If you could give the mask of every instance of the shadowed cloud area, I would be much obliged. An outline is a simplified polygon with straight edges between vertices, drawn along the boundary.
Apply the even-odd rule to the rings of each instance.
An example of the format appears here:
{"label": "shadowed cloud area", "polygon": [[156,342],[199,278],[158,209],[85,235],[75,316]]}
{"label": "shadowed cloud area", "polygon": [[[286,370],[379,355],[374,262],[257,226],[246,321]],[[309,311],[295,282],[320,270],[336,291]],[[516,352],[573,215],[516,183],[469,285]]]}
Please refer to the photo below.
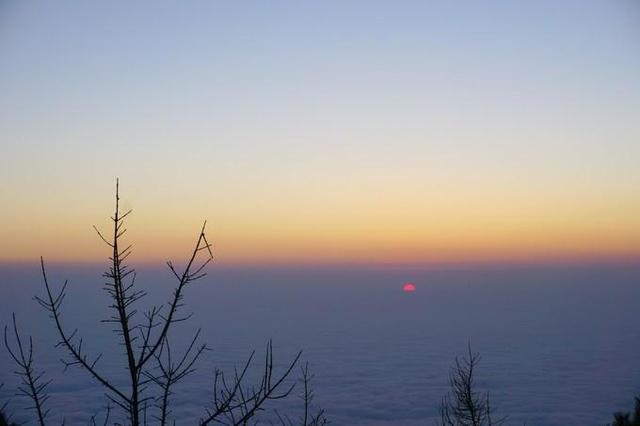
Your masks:
{"label": "shadowed cloud area", "polygon": [[[214,365],[228,370],[248,356],[251,348],[262,348],[266,340],[272,337],[282,364],[302,348],[314,371],[317,403],[329,410],[330,418],[337,424],[372,425],[422,425],[439,417],[438,405],[447,388],[447,372],[452,361],[466,346],[468,339],[483,356],[478,375],[479,385],[490,390],[492,403],[514,423],[555,425],[606,423],[614,410],[627,410],[640,378],[633,362],[640,356],[640,335],[634,319],[640,267],[626,266],[487,267],[451,270],[335,269],[258,269],[212,268],[208,277],[194,285],[184,301],[196,313],[189,326],[177,328],[176,345],[190,338],[191,327],[200,326],[213,350],[199,366],[194,381],[177,392],[175,410],[181,417],[197,418],[209,395]],[[103,403],[102,390],[74,368],[62,374],[61,353],[50,349],[54,341],[48,320],[29,297],[43,291],[36,264],[32,268],[2,266],[4,297],[0,303],[1,321],[10,322],[10,311],[17,311],[25,333],[35,334],[37,360],[52,378],[50,407],[66,415],[68,421],[83,422]],[[65,321],[78,324],[90,352],[107,351],[101,368],[112,373],[120,371],[122,354],[104,343],[111,338],[109,325],[95,327],[93,323],[107,315],[98,267],[52,268],[50,273],[57,284],[63,276],[71,279]],[[172,286],[168,270],[144,269],[139,272],[140,284],[149,289],[151,301],[162,301]],[[408,276],[419,290],[407,295],[401,288]],[[15,382],[9,369],[0,371],[0,381]],[[295,409],[296,399],[284,406]]]}

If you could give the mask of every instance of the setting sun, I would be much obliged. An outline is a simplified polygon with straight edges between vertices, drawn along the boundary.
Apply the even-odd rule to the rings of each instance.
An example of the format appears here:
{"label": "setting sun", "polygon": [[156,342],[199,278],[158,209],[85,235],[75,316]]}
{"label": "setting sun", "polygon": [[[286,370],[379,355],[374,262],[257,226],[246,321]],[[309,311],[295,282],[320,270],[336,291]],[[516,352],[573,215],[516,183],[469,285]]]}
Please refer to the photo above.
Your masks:
{"label": "setting sun", "polygon": [[417,289],[416,288],[415,284],[408,282],[403,285],[403,291],[406,292],[413,292]]}

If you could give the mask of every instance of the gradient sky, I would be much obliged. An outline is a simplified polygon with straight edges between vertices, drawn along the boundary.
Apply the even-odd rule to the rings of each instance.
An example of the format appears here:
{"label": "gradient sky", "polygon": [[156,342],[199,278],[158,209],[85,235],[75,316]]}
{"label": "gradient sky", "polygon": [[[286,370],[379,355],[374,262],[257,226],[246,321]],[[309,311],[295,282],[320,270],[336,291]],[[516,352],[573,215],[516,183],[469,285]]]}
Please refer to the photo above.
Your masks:
{"label": "gradient sky", "polygon": [[407,2],[345,1],[299,2],[175,1],[44,2],[11,0],[0,2],[0,261],[34,261],[41,255],[56,261],[95,261],[108,255],[90,226],[108,227],[116,175],[120,177],[124,205],[135,209],[129,228],[139,262],[178,258],[190,247],[203,219],[208,219],[219,262],[226,264],[370,263],[425,264],[441,262],[640,259],[640,4],[635,1],[531,1]]}

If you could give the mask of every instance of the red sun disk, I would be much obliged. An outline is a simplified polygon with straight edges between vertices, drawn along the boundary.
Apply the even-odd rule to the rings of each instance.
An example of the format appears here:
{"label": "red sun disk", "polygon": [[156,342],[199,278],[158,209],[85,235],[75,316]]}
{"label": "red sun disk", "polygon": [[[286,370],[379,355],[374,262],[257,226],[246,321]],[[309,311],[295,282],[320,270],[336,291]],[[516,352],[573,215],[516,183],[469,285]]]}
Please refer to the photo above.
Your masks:
{"label": "red sun disk", "polygon": [[403,285],[403,291],[406,292],[413,292],[417,289],[416,288],[415,284],[408,282]]}

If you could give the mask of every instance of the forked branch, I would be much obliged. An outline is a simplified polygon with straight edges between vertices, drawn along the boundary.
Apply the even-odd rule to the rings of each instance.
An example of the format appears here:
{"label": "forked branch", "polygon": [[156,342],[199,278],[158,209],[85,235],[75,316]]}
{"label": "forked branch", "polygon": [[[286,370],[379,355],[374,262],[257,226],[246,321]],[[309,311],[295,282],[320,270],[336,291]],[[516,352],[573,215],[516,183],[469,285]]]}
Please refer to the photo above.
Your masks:
{"label": "forked branch", "polygon": [[[178,310],[182,305],[183,293],[185,287],[189,284],[206,276],[206,272],[203,272],[204,268],[213,260],[212,246],[207,240],[205,232],[206,224],[206,220],[202,227],[194,249],[183,272],[179,274],[172,262],[166,262],[172,274],[178,279],[178,284],[174,291],[172,300],[168,303],[169,309],[167,315],[162,317],[163,321],[161,330],[153,344],[144,346],[138,362],[138,368],[141,369],[155,354],[165,340],[172,324],[189,318],[176,318],[176,314]],[[206,251],[206,256],[204,261],[197,263],[199,254]]]}
{"label": "forked branch", "polygon": [[207,348],[206,344],[196,344],[200,334],[200,330],[198,330],[182,356],[177,359],[173,357],[171,348],[168,337],[163,343],[154,358],[156,359],[157,367],[157,372],[144,372],[147,379],[160,387],[161,391],[160,395],[155,398],[155,405],[160,414],[154,417],[159,421],[161,426],[165,426],[172,412],[170,409],[170,398],[173,393],[173,386],[186,377],[195,371],[195,363]]}
{"label": "forked branch", "polygon": [[254,353],[252,353],[241,372],[234,370],[234,375],[230,382],[226,380],[224,373],[216,369],[214,380],[214,395],[213,408],[206,411],[200,423],[202,425],[207,425],[213,422],[221,424],[236,426],[244,425],[260,411],[264,409],[264,406],[268,401],[282,399],[290,395],[295,386],[295,382],[285,387],[285,382],[290,375],[300,359],[302,353],[300,351],[280,376],[274,376],[274,363],[272,342],[270,340],[267,345],[261,381],[257,385],[247,386],[244,382],[245,375],[253,360]]}

